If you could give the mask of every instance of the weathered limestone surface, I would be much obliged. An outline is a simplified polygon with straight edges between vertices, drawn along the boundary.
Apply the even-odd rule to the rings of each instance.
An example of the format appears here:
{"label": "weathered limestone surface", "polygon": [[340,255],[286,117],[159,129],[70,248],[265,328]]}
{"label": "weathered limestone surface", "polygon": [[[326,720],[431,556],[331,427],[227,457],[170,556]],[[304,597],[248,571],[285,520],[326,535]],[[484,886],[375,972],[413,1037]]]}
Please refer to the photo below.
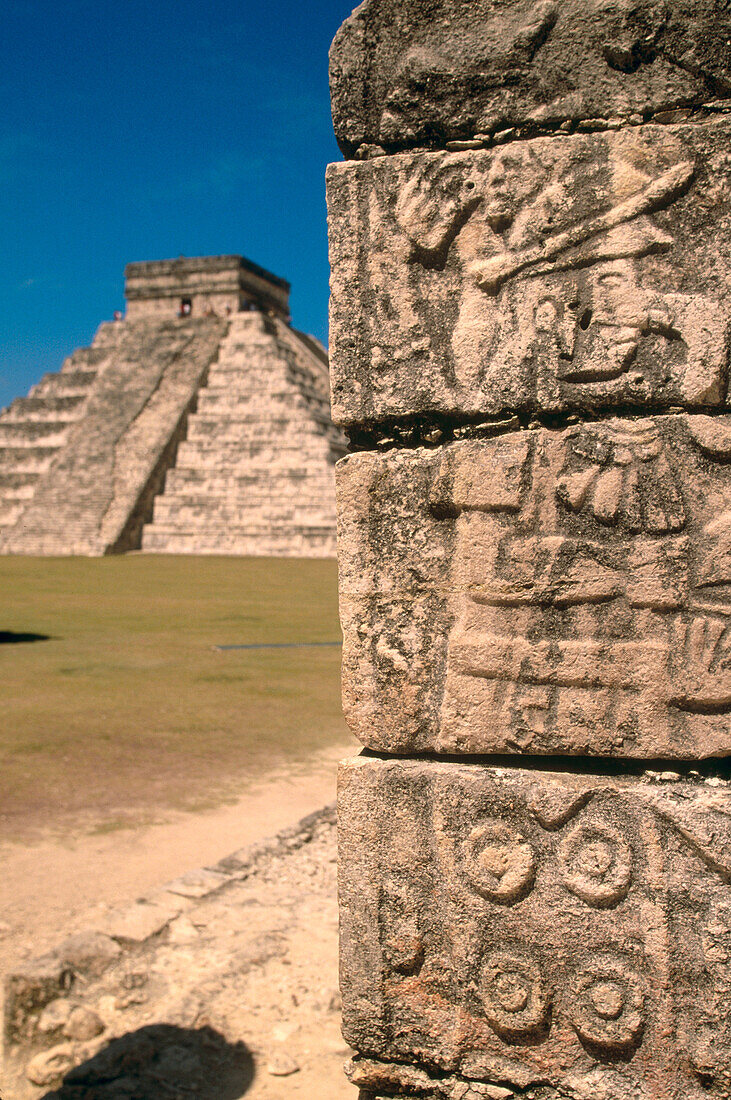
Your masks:
{"label": "weathered limestone surface", "polygon": [[612,1100],[699,1100],[729,1096],[731,1040],[727,1011],[731,989],[731,784],[720,779],[556,773],[449,763],[359,758],[341,765],[339,806],[342,973],[345,1039],[365,1056],[352,1073],[358,1084],[376,1094],[461,1098],[522,1095]]}
{"label": "weathered limestone surface", "polygon": [[691,759],[731,753],[731,416],[684,415],[592,421],[557,430],[515,430],[493,438],[462,440],[445,446],[350,455],[339,467],[341,614],[344,630],[344,706],[351,728],[368,748],[401,752],[581,754]]}
{"label": "weathered limestone surface", "polygon": [[347,1072],[364,1100],[727,1100],[731,1094],[731,861],[731,396],[729,392],[731,249],[731,10],[725,0],[540,0],[366,0],[344,24],[331,50],[332,117],[347,163],[329,168],[333,412],[354,447],[337,472],[344,708],[367,753],[342,767],[340,792],[341,970],[346,1038],[359,1053]]}
{"label": "weathered limestone surface", "polygon": [[63,446],[72,426],[83,417],[85,405],[98,371],[114,348],[109,325],[102,325],[90,347],[77,350],[65,360],[59,372],[46,374],[30,391],[28,396],[14,400],[9,407],[0,412],[0,543],[5,532],[12,527],[32,499],[39,481]]}
{"label": "weathered limestone surface", "polygon": [[214,553],[285,556],[335,557],[335,460],[344,453],[344,441],[331,422],[329,412],[329,381],[326,353],[316,342],[292,330],[284,321],[255,312],[234,314],[219,354],[198,397],[197,410],[189,419],[186,439],[178,449],[175,467],[167,474],[164,491],[155,501],[153,519],[143,530],[142,550],[169,553]]}
{"label": "weathered limestone surface", "polygon": [[573,121],[615,119],[701,104],[717,96],[731,96],[731,13],[725,0],[559,0],[366,0],[341,27],[331,49],[330,78],[335,132],[343,152],[350,157],[364,145],[376,145],[389,151],[459,139],[488,138],[514,127],[529,133]]}
{"label": "weathered limestone surface", "polygon": [[722,407],[728,404],[729,303],[731,278],[731,125],[725,116],[705,125],[650,125],[607,133],[537,138],[490,151],[409,154],[331,166],[328,175],[332,277],[331,340],[334,420],[349,427],[411,417],[471,418],[509,413],[593,412],[610,408]]}

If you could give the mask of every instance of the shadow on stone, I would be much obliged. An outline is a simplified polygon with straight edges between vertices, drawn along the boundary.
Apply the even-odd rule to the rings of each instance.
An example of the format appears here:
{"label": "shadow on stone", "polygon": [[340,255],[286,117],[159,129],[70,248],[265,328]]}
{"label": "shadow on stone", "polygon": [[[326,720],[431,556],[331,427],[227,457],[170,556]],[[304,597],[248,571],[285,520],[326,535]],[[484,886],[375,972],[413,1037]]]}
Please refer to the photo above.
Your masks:
{"label": "shadow on stone", "polygon": [[68,1072],[59,1086],[44,1096],[42,1100],[193,1100],[238,1100],[246,1094],[254,1078],[254,1065],[251,1053],[243,1042],[232,1044],[208,1025],[195,1030],[160,1024],[148,1026],[115,1039],[92,1058]]}
{"label": "shadow on stone", "polygon": [[0,644],[9,644],[28,643],[51,640],[51,636],[43,634],[28,632],[24,632],[0,631]]}

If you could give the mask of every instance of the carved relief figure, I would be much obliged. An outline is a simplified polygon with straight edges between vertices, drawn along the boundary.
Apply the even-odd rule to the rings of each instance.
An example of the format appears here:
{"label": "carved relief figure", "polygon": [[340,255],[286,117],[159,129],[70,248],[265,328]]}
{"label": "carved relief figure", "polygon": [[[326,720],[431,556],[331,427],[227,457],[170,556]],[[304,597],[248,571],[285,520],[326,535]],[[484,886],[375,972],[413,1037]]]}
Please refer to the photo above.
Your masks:
{"label": "carved relief figure", "polygon": [[[458,154],[423,162],[403,183],[394,218],[411,246],[407,261],[427,272],[444,269],[454,259],[461,274],[458,314],[454,322],[451,343],[457,391],[466,402],[477,393],[499,395],[509,378],[512,392],[547,409],[562,407],[583,392],[596,401],[622,398],[640,403],[659,396],[702,406],[723,400],[725,387],[726,321],[719,304],[700,296],[670,293],[644,285],[638,260],[671,249],[674,239],[656,224],[652,213],[672,204],[692,185],[693,165],[678,144],[671,151],[666,141],[660,163],[650,148],[619,142],[598,159],[595,146],[578,146],[573,138],[562,152],[533,142],[477,159]],[[415,344],[418,309],[411,309],[411,344]],[[399,300],[410,301],[406,285]]]}
{"label": "carved relief figure", "polygon": [[685,754],[731,712],[731,525],[726,497],[731,492],[724,464],[706,462],[694,438],[693,417],[591,422],[559,433],[522,431],[487,442],[457,445],[445,455],[432,488],[432,508],[455,522],[456,540],[452,587],[453,625],[450,632],[441,726],[442,744],[465,743],[494,745],[496,733],[504,750],[557,751],[557,736],[565,751],[612,751],[608,734],[645,755],[661,754],[670,744]]}

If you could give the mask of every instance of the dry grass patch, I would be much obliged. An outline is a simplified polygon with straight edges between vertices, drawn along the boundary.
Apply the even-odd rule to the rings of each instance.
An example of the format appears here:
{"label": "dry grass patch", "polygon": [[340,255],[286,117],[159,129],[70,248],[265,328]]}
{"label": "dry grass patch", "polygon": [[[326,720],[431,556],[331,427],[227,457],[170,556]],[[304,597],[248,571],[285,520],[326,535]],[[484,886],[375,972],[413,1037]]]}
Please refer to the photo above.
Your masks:
{"label": "dry grass patch", "polygon": [[[46,823],[85,819],[96,829],[167,807],[194,808],[236,795],[242,779],[270,767],[304,761],[314,750],[347,738],[339,697],[340,651],[338,647],[215,651],[218,644],[339,641],[336,565],[333,561],[132,555],[97,559],[0,558],[0,661],[2,665],[3,703],[0,733],[0,822],[7,837],[33,820]],[[12,640],[22,635],[46,635],[48,640]]]}

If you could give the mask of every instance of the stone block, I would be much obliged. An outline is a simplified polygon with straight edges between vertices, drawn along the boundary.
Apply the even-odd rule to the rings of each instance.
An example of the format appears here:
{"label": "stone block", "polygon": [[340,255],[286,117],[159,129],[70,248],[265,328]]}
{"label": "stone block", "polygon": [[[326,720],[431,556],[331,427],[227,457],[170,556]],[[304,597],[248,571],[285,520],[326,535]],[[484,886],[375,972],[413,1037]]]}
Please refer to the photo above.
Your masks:
{"label": "stone block", "polygon": [[229,876],[202,868],[188,873],[166,884],[165,889],[168,893],[188,898],[199,898],[207,896],[219,889],[231,880]]}
{"label": "stone block", "polygon": [[32,1036],[38,1017],[47,1005],[67,993],[74,983],[74,972],[56,953],[50,953],[23,964],[5,977],[3,985],[3,1036],[5,1045],[25,1041]]}
{"label": "stone block", "polygon": [[728,755],[731,750],[731,416],[681,415],[599,420],[559,429],[516,430],[491,438],[463,439],[443,447],[356,453],[341,461],[337,472],[344,709],[352,730],[367,748],[385,752],[516,753],[691,759]]}
{"label": "stone block", "polygon": [[722,1100],[731,1089],[731,1028],[728,1011],[731,983],[731,782],[717,778],[663,780],[646,775],[578,774],[431,761],[381,760],[364,756],[341,765],[339,807],[343,1019],[345,1039],[379,1069],[356,1062],[355,1082],[369,1095],[402,1095],[465,1097],[490,1096],[484,1085],[547,1098],[598,1100]]}
{"label": "stone block", "polygon": [[528,131],[555,128],[567,120],[607,120],[702,103],[715,97],[731,95],[731,16],[725,0],[683,0],[588,3],[584,0],[391,0],[366,0],[341,27],[331,49],[330,80],[335,131],[344,154],[351,155],[364,145],[376,144],[389,151],[416,145],[432,145],[455,139],[488,138],[516,126]]}
{"label": "stone block", "polygon": [[654,125],[517,142],[498,149],[452,153],[411,153],[331,166],[328,175],[332,279],[331,342],[333,419],[348,428],[419,419],[442,424],[510,414],[566,414],[628,409],[713,408],[727,406],[728,298],[731,279],[731,123],[724,117],[704,125]]}
{"label": "stone block", "polygon": [[106,913],[100,921],[104,935],[123,944],[134,943],[141,943],[162,931],[182,911],[184,899],[161,895],[158,902],[138,902],[124,908],[111,910]]}

